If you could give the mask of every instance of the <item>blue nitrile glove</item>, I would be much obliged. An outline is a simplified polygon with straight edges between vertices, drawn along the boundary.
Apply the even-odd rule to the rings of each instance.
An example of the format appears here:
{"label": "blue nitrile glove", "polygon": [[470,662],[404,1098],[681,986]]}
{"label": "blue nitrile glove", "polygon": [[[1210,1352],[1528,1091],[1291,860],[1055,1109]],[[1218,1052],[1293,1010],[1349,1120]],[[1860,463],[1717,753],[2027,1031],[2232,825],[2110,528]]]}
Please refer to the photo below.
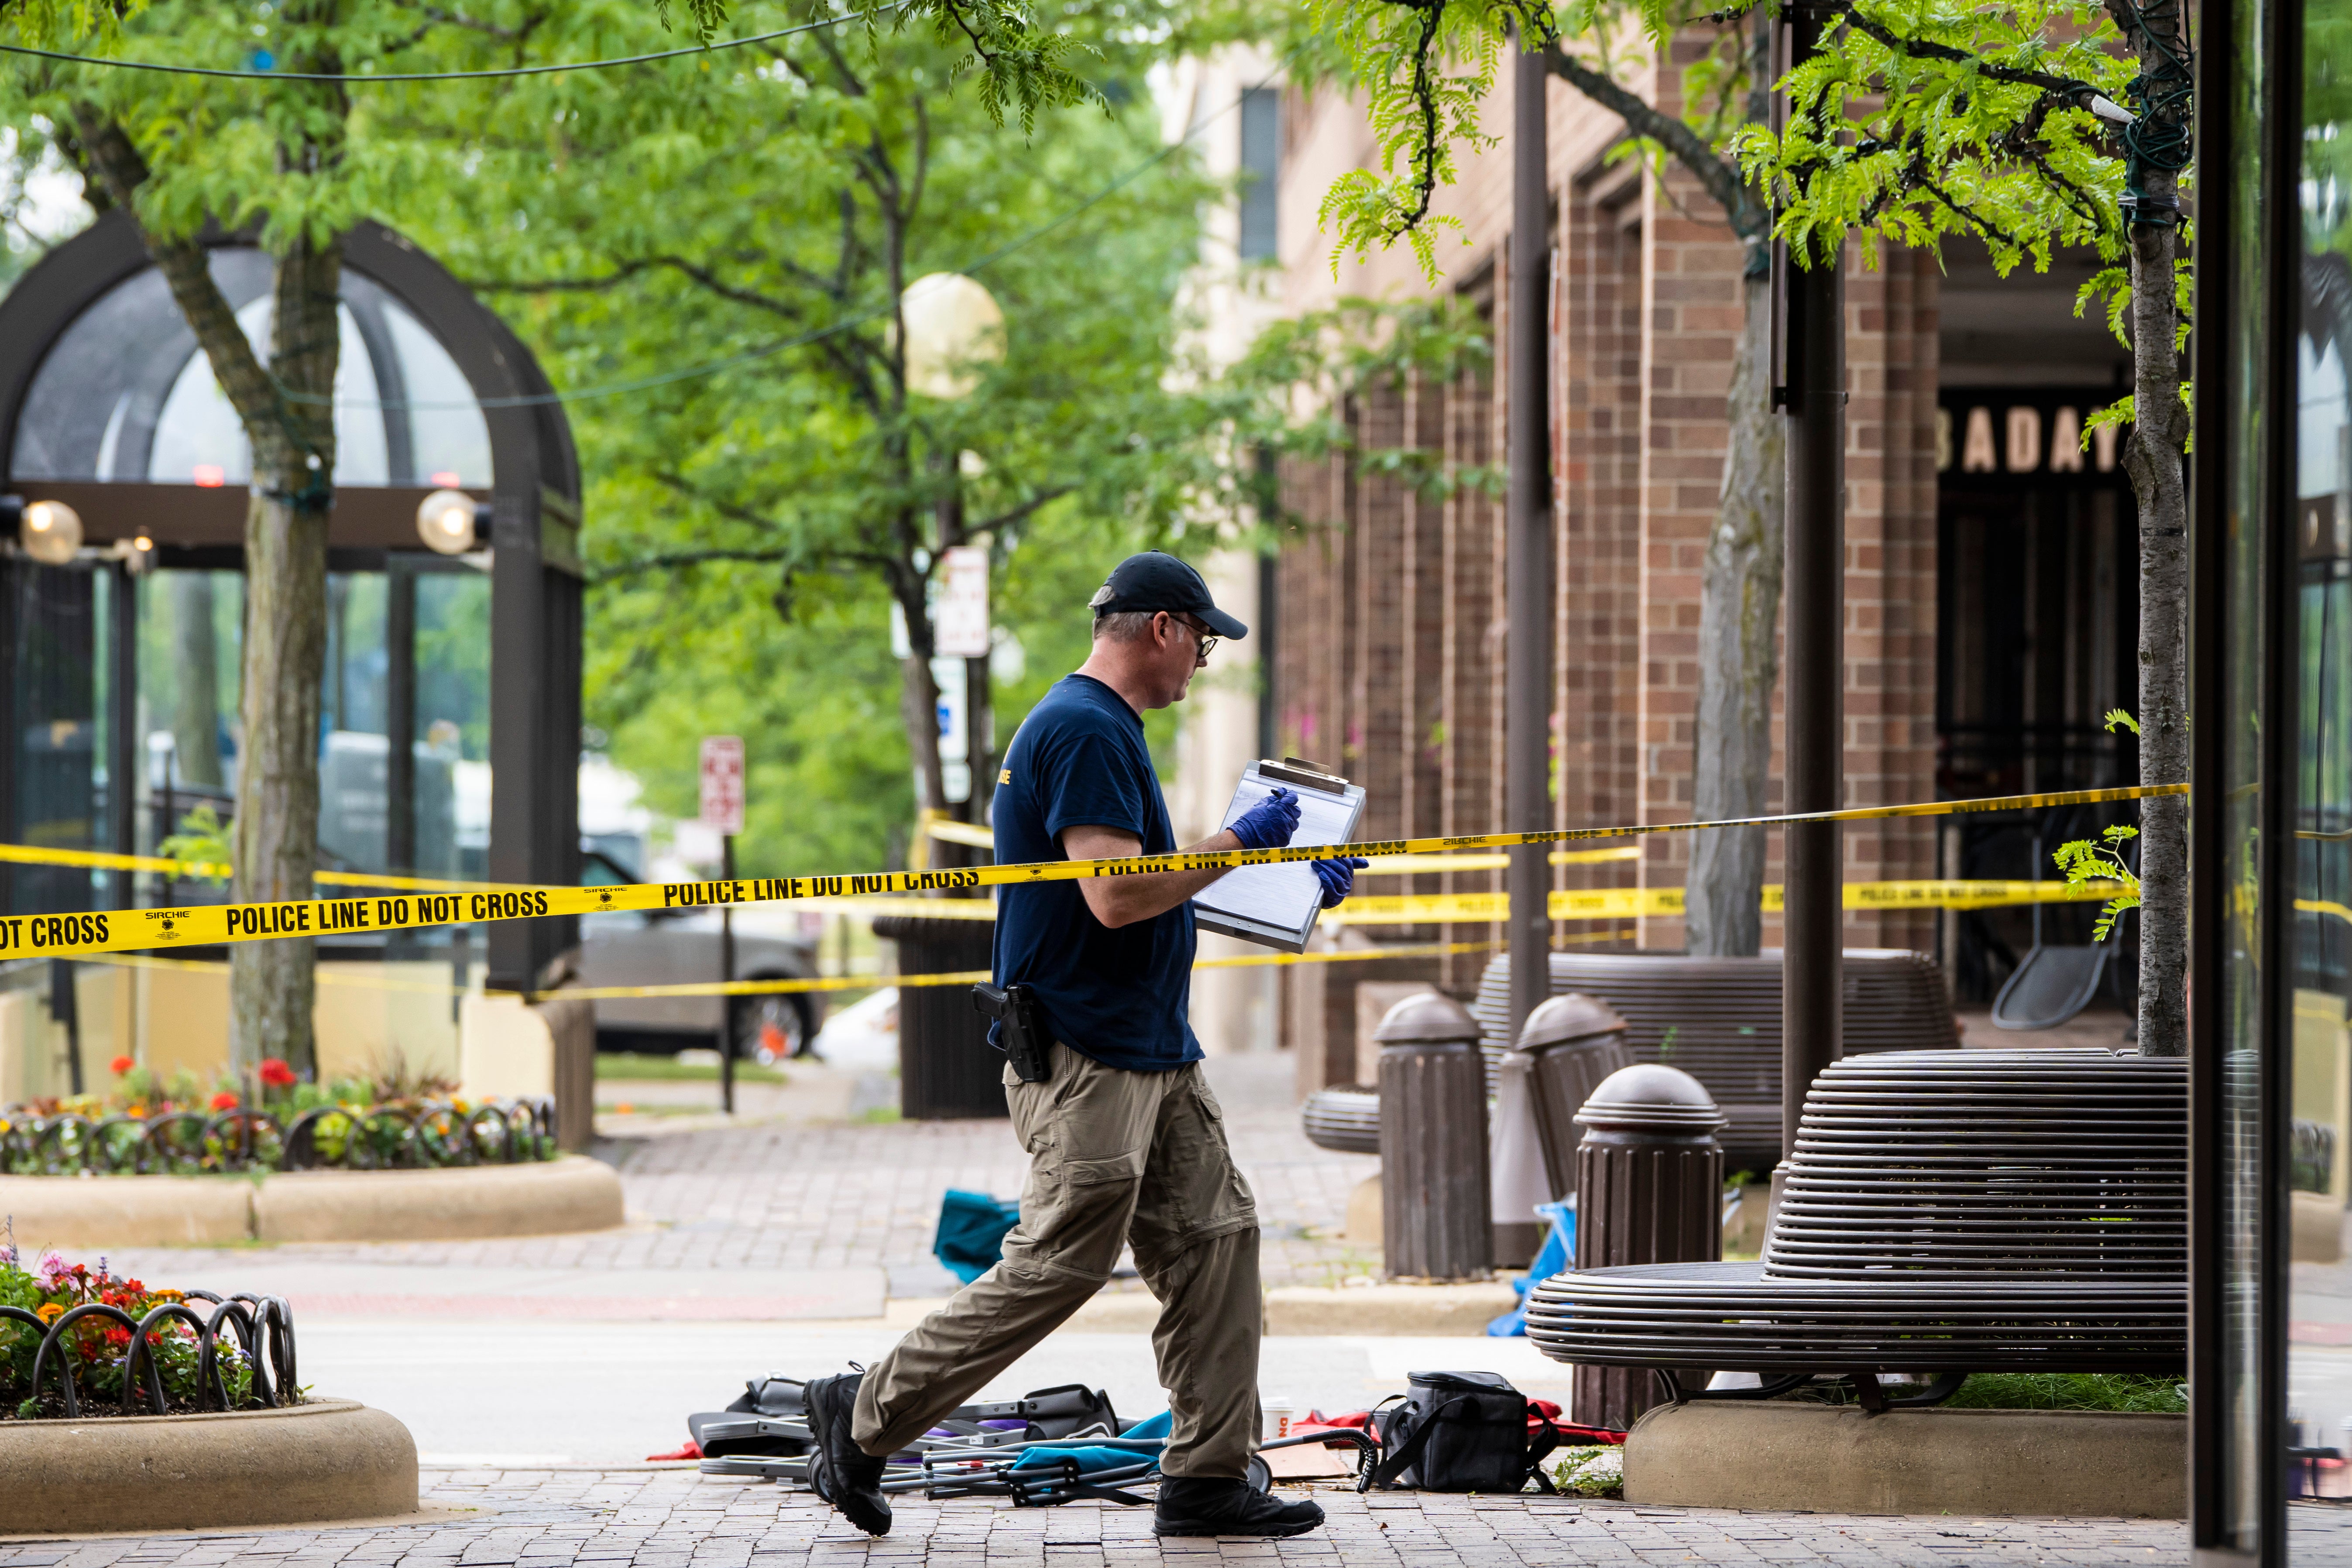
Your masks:
{"label": "blue nitrile glove", "polygon": [[1328,910],[1336,907],[1351,893],[1355,870],[1368,868],[1368,859],[1351,858],[1315,860],[1312,864],[1322,887],[1321,908]]}
{"label": "blue nitrile glove", "polygon": [[1300,820],[1300,805],[1293,791],[1277,787],[1268,795],[1231,824],[1230,829],[1246,849],[1265,849],[1286,847]]}

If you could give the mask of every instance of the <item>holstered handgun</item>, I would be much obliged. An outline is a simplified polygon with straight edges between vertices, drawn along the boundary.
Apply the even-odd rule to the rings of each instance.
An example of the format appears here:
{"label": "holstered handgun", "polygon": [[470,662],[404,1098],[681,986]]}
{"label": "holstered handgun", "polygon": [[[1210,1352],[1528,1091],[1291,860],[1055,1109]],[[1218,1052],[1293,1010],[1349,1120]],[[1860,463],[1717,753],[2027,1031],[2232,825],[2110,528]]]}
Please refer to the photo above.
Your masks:
{"label": "holstered handgun", "polygon": [[1038,1019],[1034,992],[1027,984],[1016,984],[1001,988],[985,983],[973,986],[974,1008],[999,1023],[999,1045],[1006,1053],[1018,1079],[1026,1083],[1043,1083],[1051,1078],[1050,1037]]}

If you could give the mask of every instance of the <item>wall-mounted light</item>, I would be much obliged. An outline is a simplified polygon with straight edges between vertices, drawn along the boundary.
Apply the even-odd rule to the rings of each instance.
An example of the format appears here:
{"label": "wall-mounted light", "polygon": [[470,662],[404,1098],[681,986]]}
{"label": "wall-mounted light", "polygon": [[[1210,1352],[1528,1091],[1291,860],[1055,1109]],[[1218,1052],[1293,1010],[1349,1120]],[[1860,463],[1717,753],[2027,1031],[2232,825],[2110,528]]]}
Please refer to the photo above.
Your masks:
{"label": "wall-mounted light", "polygon": [[82,544],[82,523],[77,512],[63,502],[53,500],[25,501],[10,497],[16,501],[17,542],[20,549],[37,563],[59,566],[72,562]]}
{"label": "wall-mounted light", "polygon": [[416,516],[419,537],[429,549],[442,555],[459,555],[477,548],[478,535],[488,529],[493,508],[456,489],[444,489],[432,491],[419,505]]}

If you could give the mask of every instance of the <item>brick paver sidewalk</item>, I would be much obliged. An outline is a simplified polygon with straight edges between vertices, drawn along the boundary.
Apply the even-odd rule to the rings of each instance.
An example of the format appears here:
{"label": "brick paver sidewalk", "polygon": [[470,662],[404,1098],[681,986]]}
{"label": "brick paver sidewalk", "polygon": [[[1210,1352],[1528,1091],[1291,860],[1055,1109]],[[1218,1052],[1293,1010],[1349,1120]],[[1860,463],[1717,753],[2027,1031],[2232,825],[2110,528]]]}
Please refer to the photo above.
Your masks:
{"label": "brick paver sidewalk", "polygon": [[803,1490],[670,1471],[448,1472],[427,1475],[427,1507],[479,1511],[449,1522],[415,1526],[157,1537],[0,1546],[0,1568],[225,1568],[229,1563],[307,1568],[778,1568],[865,1563],[969,1568],[1003,1564],[1079,1568],[1174,1563],[1198,1567],[1234,1559],[1339,1565],[1466,1563],[1486,1568],[1584,1563],[1835,1564],[1842,1568],[1962,1563],[2171,1564],[2186,1560],[2183,1529],[2175,1521],[1869,1517],[1659,1510],[1534,1496],[1504,1499],[1396,1492],[1364,1500],[1342,1486],[1316,1490],[1330,1519],[1322,1531],[1279,1542],[1155,1540],[1148,1510],[1086,1502],[1031,1510],[992,1500],[898,1500],[894,1533],[871,1542]]}
{"label": "brick paver sidewalk", "polygon": [[[942,1294],[949,1286],[929,1254],[943,1191],[954,1187],[1013,1196],[1020,1191],[1027,1163],[1006,1121],[805,1124],[751,1123],[605,1142],[596,1151],[620,1169],[631,1218],[650,1221],[616,1232],[496,1241],[305,1247],[304,1257],[371,1262],[575,1268],[812,1268],[877,1265],[906,1278],[894,1294]],[[1338,1239],[1350,1190],[1380,1168],[1376,1157],[1330,1153],[1306,1142],[1291,1098],[1292,1059],[1273,1056],[1226,1059],[1211,1065],[1236,1154],[1257,1195],[1266,1244],[1263,1264],[1267,1283],[1329,1285],[1376,1268],[1377,1258]]]}

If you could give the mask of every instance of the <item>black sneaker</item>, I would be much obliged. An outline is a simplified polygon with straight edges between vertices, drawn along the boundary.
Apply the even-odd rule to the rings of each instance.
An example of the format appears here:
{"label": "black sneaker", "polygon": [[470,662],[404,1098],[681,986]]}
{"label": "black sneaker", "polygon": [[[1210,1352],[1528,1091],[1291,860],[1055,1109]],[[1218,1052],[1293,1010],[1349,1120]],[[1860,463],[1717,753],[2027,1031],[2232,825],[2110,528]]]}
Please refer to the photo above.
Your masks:
{"label": "black sneaker", "polygon": [[863,1373],[855,1372],[809,1381],[803,1390],[804,1405],[814,1441],[809,1466],[811,1488],[858,1528],[876,1537],[887,1533],[892,1522],[892,1510],[881,1488],[886,1460],[865,1454],[852,1437],[854,1409]]}
{"label": "black sneaker", "polygon": [[1153,1527],[1155,1535],[1183,1537],[1242,1536],[1252,1537],[1287,1537],[1302,1534],[1322,1525],[1325,1516],[1319,1505],[1311,1500],[1285,1503],[1239,1479],[1169,1477],[1160,1481],[1156,1502]]}

